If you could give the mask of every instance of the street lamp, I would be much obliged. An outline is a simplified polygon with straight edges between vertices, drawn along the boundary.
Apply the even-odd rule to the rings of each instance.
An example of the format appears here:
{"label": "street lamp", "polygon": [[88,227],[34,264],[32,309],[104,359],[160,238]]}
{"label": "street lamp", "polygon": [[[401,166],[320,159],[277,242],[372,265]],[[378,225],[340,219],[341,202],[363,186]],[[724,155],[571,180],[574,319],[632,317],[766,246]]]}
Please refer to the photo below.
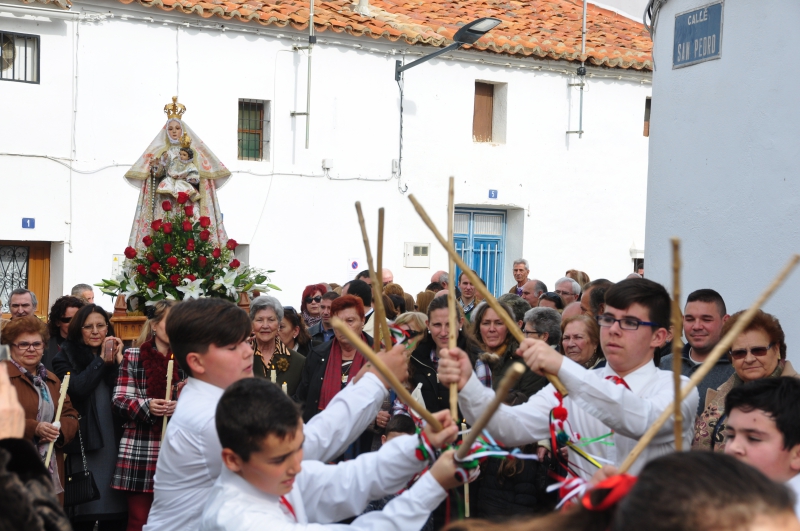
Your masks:
{"label": "street lamp", "polygon": [[403,66],[400,60],[396,60],[395,77],[395,81],[400,81],[402,72],[452,50],[457,49],[463,45],[468,44],[473,44],[485,34],[501,23],[501,20],[490,17],[484,17],[469,23],[460,28],[453,37],[453,43],[432,53]]}

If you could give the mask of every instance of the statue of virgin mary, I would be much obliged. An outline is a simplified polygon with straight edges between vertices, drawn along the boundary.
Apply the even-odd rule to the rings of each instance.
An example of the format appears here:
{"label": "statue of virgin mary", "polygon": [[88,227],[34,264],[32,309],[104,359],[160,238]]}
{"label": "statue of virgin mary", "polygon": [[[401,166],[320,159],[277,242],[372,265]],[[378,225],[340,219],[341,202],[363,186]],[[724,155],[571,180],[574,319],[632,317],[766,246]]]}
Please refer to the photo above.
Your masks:
{"label": "statue of virgin mary", "polygon": [[231,173],[181,118],[186,108],[173,97],[173,103],[165,106],[164,110],[168,118],[164,126],[142,155],[124,176],[130,184],[140,190],[133,224],[128,245],[138,251],[144,249],[143,238],[151,234],[151,225],[154,220],[162,219],[164,215],[164,202],[170,202],[171,211],[175,209],[179,192],[185,193],[189,198],[187,204],[194,205],[193,218],[208,217],[210,221],[211,243],[222,248],[228,240],[219,206],[216,190],[224,185]]}

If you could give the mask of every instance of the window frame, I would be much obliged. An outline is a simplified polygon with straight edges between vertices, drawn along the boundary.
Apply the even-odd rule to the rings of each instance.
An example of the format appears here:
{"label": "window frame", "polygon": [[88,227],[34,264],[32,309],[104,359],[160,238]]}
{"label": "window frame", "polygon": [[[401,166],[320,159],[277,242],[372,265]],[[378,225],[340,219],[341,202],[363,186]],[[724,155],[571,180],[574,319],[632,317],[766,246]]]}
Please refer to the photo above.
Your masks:
{"label": "window frame", "polygon": [[[270,160],[270,133],[271,115],[270,100],[263,100],[247,98],[239,98],[237,104],[237,160],[253,161],[254,162]],[[248,157],[242,155],[244,151],[241,142],[241,134],[254,135],[258,135],[259,141],[258,157]],[[260,129],[248,129],[242,127],[243,123],[241,116],[243,110],[250,112],[259,112]],[[242,105],[250,105],[255,107],[245,108]]]}
{"label": "window frame", "polygon": [[[30,81],[26,79],[18,79],[2,77],[2,70],[0,70],[0,81],[7,81],[30,84],[41,84],[41,35],[27,34],[0,30],[0,36],[11,36],[15,38],[32,38],[35,42],[35,50],[36,54],[35,61],[35,81]],[[26,63],[26,70],[27,68],[27,61]],[[13,71],[13,67],[10,69]]]}

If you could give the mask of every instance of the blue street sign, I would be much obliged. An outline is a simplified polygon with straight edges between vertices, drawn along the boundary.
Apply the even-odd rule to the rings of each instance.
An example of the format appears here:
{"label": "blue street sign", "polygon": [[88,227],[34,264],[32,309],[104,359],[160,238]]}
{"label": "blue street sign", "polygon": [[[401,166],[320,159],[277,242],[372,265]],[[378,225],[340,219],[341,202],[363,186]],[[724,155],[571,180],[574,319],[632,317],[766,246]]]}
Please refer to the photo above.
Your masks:
{"label": "blue street sign", "polygon": [[22,218],[22,228],[25,229],[35,229],[35,218]]}
{"label": "blue street sign", "polygon": [[497,199],[498,197],[498,191],[496,190],[491,190],[490,188],[489,193],[489,199]]}
{"label": "blue street sign", "polygon": [[675,20],[673,57],[673,68],[678,68],[720,58],[722,31],[723,9],[723,1],[712,4],[676,15]]}

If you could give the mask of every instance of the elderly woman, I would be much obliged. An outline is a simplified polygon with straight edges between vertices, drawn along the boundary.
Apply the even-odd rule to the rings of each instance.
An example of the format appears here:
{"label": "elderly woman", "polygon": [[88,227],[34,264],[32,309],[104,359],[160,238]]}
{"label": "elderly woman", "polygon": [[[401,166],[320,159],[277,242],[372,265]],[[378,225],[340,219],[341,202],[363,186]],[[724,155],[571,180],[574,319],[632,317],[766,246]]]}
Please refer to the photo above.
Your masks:
{"label": "elderly woman", "polygon": [[312,339],[304,322],[300,316],[292,306],[284,306],[284,315],[279,328],[279,337],[285,346],[290,350],[295,351],[306,357],[310,354]]}
{"label": "elderly woman", "polygon": [[125,349],[113,395],[113,411],[126,421],[118,453],[112,488],[126,493],[128,506],[128,531],[140,531],[146,522],[154,495],[154,476],[161,444],[163,417],[171,417],[176,407],[177,393],[188,376],[174,362],[171,388],[172,400],[165,400],[168,363],[171,355],[169,339],[166,333],[166,319],[175,301],[162,300],[147,308],[149,316],[136,343],[138,348]]}
{"label": "elderly woman", "polygon": [[601,365],[605,359],[599,341],[599,327],[595,319],[582,315],[577,315],[565,319],[561,324],[561,351],[565,356],[588,369],[592,369]]}
{"label": "elderly woman", "polygon": [[50,442],[55,441],[54,457],[46,464],[59,499],[63,504],[64,478],[65,480],[63,446],[72,440],[78,430],[78,413],[73,407],[69,395],[65,397],[59,425],[54,425],[56,412],[61,395],[60,390],[61,382],[52,372],[46,369],[41,360],[48,337],[46,326],[36,316],[26,316],[14,320],[3,326],[1,343],[9,345],[11,359],[5,362],[12,385],[25,412],[25,429],[24,438],[34,443],[42,461],[46,456]]}
{"label": "elderly woman", "polygon": [[[114,337],[109,317],[103,308],[94,304],[88,304],[79,310],[71,320],[67,336],[53,362],[55,374],[62,379],[67,372],[71,373],[69,393],[81,417],[81,433],[88,469],[92,472],[100,494],[100,499],[76,506],[73,524],[74,530],[93,529],[95,522],[100,521],[99,530],[118,529],[127,520],[127,500],[123,493],[111,488],[119,446],[119,436],[115,429],[120,423],[112,410],[112,396],[123,355],[121,339]],[[81,453],[69,455],[68,461],[73,471],[84,470]]]}
{"label": "elderly woman", "polygon": [[268,378],[278,385],[286,384],[289,397],[294,394],[301,379],[306,358],[297,352],[287,348],[279,336],[280,325],[284,317],[284,308],[276,298],[269,296],[263,295],[251,300],[249,314],[252,322],[254,335],[252,345],[254,351],[253,366],[253,372],[255,376]]}
{"label": "elderly woman", "polygon": [[48,371],[52,371],[52,361],[59,350],[62,342],[66,339],[70,322],[72,318],[85,303],[82,299],[72,296],[62,296],[56,300],[50,310],[47,326],[50,338],[47,344],[42,358],[42,362]]}
{"label": "elderly woman", "polygon": [[[492,387],[496,389],[505,373],[515,361],[523,361],[516,353],[520,345],[509,332],[504,322],[496,312],[486,303],[482,302],[475,309],[472,318],[476,338],[485,351],[480,358],[490,365],[492,373]],[[526,365],[525,372],[516,385],[515,390],[519,391],[529,397],[545,386],[547,382],[545,378],[529,370]],[[500,303],[504,311],[510,316],[512,320],[516,321],[514,311],[506,304]]]}
{"label": "elderly woman", "polygon": [[[774,316],[759,310],[751,322],[734,341],[728,354],[734,369],[734,374],[723,384],[715,390],[711,389],[707,391],[704,411],[697,417],[695,425],[695,435],[692,448],[724,452],[725,414],[724,409],[725,398],[730,390],[744,383],[764,378],[785,376],[790,377],[798,377],[797,373],[786,359],[785,335],[779,322]],[[721,336],[725,336],[742,316],[745,311],[740,311],[730,317],[723,326]]]}
{"label": "elderly woman", "polygon": [[307,327],[312,327],[322,320],[320,304],[322,297],[328,290],[324,284],[307,285],[302,293],[301,309],[301,313],[304,321]]}

